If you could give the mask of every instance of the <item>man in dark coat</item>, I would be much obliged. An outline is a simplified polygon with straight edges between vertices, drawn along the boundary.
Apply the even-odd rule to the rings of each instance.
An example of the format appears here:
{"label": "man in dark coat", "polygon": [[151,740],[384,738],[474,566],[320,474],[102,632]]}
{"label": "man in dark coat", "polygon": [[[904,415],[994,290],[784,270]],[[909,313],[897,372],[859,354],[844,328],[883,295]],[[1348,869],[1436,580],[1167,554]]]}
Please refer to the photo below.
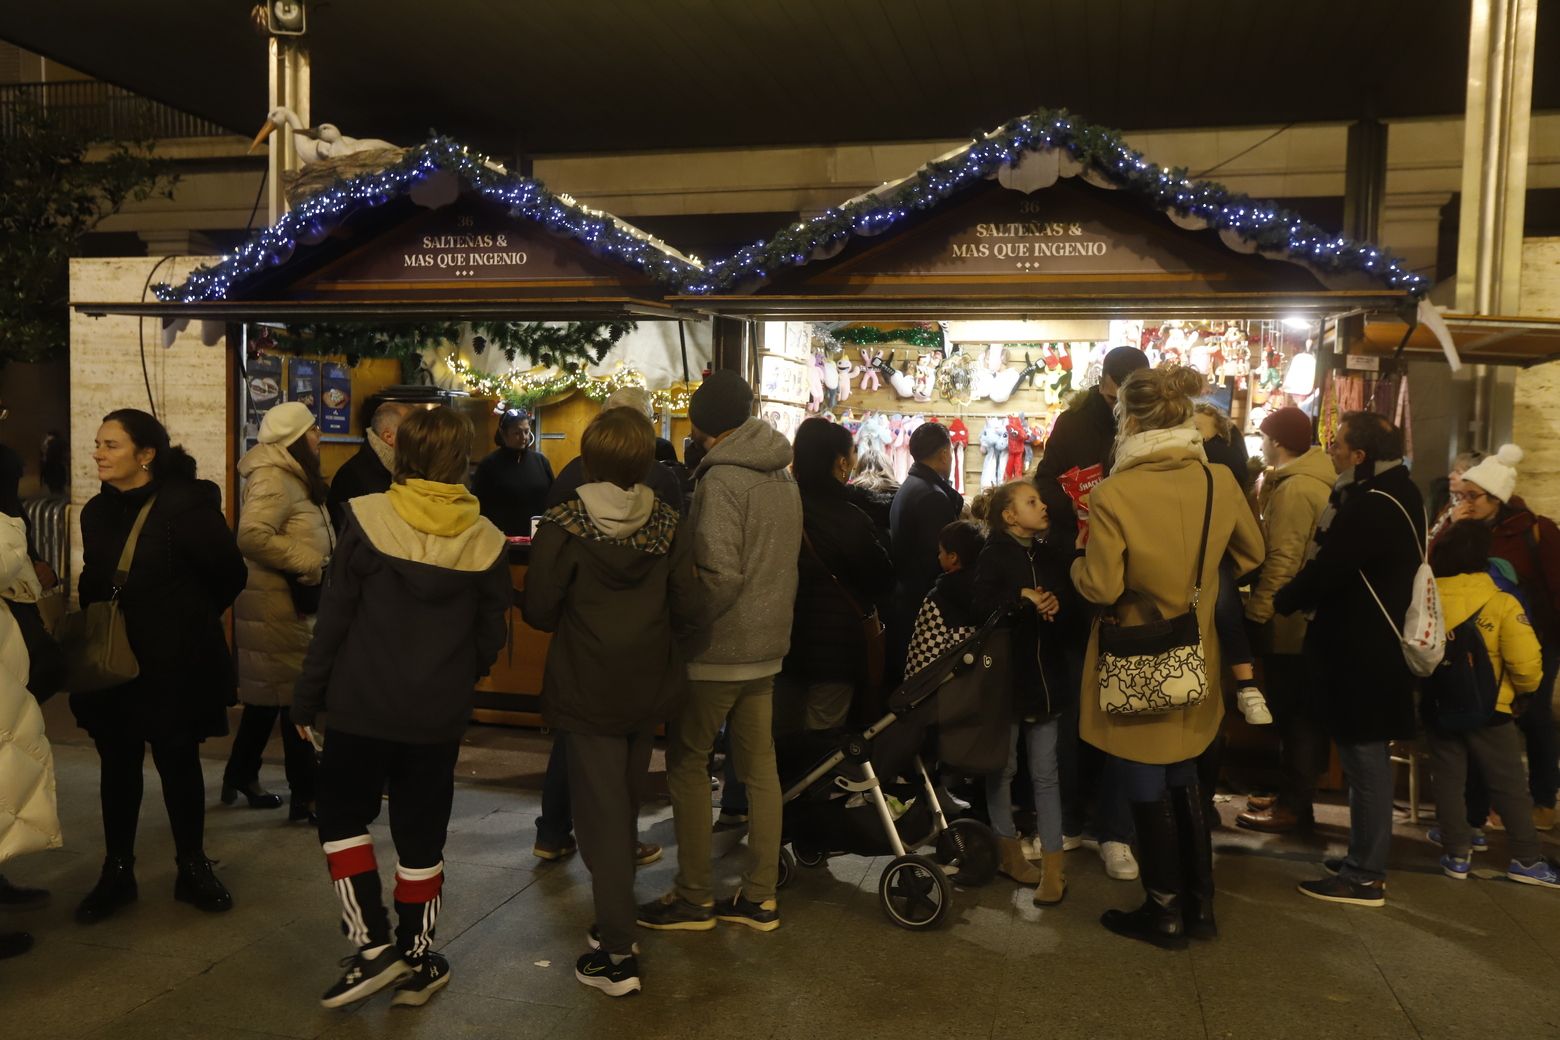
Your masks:
{"label": "man in dark coat", "polygon": [[1425,549],[1426,527],[1422,498],[1403,463],[1404,434],[1380,414],[1353,411],[1344,415],[1330,451],[1339,476],[1327,508],[1320,518],[1302,570],[1274,598],[1277,613],[1312,612],[1302,650],[1309,687],[1318,698],[1321,718],[1336,743],[1350,792],[1350,849],[1336,876],[1299,885],[1301,893],[1323,900],[1366,906],[1383,906],[1387,856],[1391,839],[1393,780],[1387,742],[1412,737],[1415,729],[1413,698],[1415,679],[1404,660],[1400,635]]}
{"label": "man in dark coat", "polygon": [[947,429],[937,422],[922,423],[911,435],[909,447],[913,462],[890,507],[891,555],[897,576],[894,609],[887,623],[888,666],[884,684],[891,689],[900,679],[914,619],[920,605],[942,571],[938,563],[939,535],[944,526],[958,518],[963,508],[963,498],[947,480],[953,465],[952,445]]}
{"label": "man in dark coat", "polygon": [[349,500],[365,495],[386,493],[391,486],[397,427],[413,409],[413,405],[397,402],[383,402],[376,408],[364,433],[364,444],[355,455],[340,467],[332,478],[327,500],[327,507],[333,524],[339,535],[346,521],[345,505]]}

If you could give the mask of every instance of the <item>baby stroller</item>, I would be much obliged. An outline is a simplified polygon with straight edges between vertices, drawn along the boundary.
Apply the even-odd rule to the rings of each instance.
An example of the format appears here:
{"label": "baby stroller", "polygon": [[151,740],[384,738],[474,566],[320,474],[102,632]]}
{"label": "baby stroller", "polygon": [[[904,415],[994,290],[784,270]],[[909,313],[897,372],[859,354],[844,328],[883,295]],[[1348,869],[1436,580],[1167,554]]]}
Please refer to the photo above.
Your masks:
{"label": "baby stroller", "polygon": [[[951,904],[953,887],[945,868],[954,868],[960,886],[981,886],[994,879],[999,861],[997,839],[989,827],[974,819],[947,820],[923,755],[931,747],[944,765],[969,774],[989,773],[1005,765],[1009,723],[1001,698],[981,694],[992,669],[1006,663],[995,659],[990,644],[1007,633],[1000,627],[1006,612],[998,612],[980,629],[901,685],[888,699],[889,713],[862,732],[834,731],[799,733],[776,741],[784,804],[780,886],[793,879],[796,866],[819,868],[832,855],[894,856],[879,878],[878,893],[883,910],[894,924],[913,930],[931,929],[942,922]],[[935,850],[931,858],[913,851],[929,847]]]}

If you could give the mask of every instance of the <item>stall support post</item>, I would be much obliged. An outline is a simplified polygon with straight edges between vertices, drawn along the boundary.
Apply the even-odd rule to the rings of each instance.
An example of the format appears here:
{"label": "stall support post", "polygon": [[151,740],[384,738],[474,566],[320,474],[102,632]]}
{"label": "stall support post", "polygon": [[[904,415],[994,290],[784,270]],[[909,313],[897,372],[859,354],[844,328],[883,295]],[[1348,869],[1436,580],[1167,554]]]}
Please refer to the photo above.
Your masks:
{"label": "stall support post", "polygon": [[751,321],[737,318],[713,317],[712,336],[713,340],[712,365],[713,369],[730,369],[736,371],[751,383],[756,381],[757,361],[756,324]]}
{"label": "stall support post", "polygon": [[1386,183],[1388,134],[1387,125],[1374,118],[1366,118],[1349,125],[1347,138],[1344,207],[1344,233],[1358,241],[1377,242]]}
{"label": "stall support post", "polygon": [[[1455,306],[1460,312],[1484,315],[1516,314],[1519,302],[1538,0],[1472,0]],[[1471,415],[1465,447],[1491,449],[1498,439],[1500,381],[1488,365],[1474,366]]]}
{"label": "stall support post", "polygon": [[[308,52],[298,37],[269,36],[268,69],[269,108],[287,107],[297,114],[306,127],[311,125],[310,102],[310,61]],[[267,174],[267,188],[269,223],[273,226],[288,209],[282,174],[298,169],[299,164],[292,134],[284,130],[270,135]]]}

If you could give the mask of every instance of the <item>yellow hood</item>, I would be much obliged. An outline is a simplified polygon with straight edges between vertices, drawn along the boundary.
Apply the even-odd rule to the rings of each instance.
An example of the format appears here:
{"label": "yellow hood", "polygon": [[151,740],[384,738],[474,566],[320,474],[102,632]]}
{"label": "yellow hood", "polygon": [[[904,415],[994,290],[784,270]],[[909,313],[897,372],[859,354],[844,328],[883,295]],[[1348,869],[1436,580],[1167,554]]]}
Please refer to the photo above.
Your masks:
{"label": "yellow hood", "polygon": [[1441,601],[1444,627],[1449,630],[1461,624],[1495,598],[1499,591],[1490,575],[1486,573],[1464,573],[1436,579],[1436,585]]}
{"label": "yellow hood", "polygon": [[421,479],[410,479],[403,483],[392,484],[386,496],[396,513],[410,526],[423,533],[446,537],[458,535],[474,525],[480,516],[478,500],[462,485],[439,483]]}

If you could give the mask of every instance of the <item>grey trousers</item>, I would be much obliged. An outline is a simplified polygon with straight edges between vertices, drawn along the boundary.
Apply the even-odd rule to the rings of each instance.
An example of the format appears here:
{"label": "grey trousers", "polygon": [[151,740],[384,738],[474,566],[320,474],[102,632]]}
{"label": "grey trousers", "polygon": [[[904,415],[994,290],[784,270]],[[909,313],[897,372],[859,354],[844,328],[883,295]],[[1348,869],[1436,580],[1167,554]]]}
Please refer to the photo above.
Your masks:
{"label": "grey trousers", "polygon": [[640,794],[647,779],[653,744],[653,729],[618,737],[568,732],[566,754],[576,837],[581,855],[591,874],[597,924],[603,948],[613,954],[630,955],[635,940],[637,908],[634,890],[635,862]]}
{"label": "grey trousers", "polygon": [[1466,857],[1471,851],[1472,828],[1467,821],[1465,794],[1469,755],[1473,757],[1485,781],[1489,798],[1505,824],[1512,857],[1528,865],[1540,856],[1540,844],[1532,819],[1533,804],[1522,759],[1523,736],[1517,726],[1509,722],[1461,733],[1427,732],[1433,774],[1432,787],[1444,847],[1453,854]]}

